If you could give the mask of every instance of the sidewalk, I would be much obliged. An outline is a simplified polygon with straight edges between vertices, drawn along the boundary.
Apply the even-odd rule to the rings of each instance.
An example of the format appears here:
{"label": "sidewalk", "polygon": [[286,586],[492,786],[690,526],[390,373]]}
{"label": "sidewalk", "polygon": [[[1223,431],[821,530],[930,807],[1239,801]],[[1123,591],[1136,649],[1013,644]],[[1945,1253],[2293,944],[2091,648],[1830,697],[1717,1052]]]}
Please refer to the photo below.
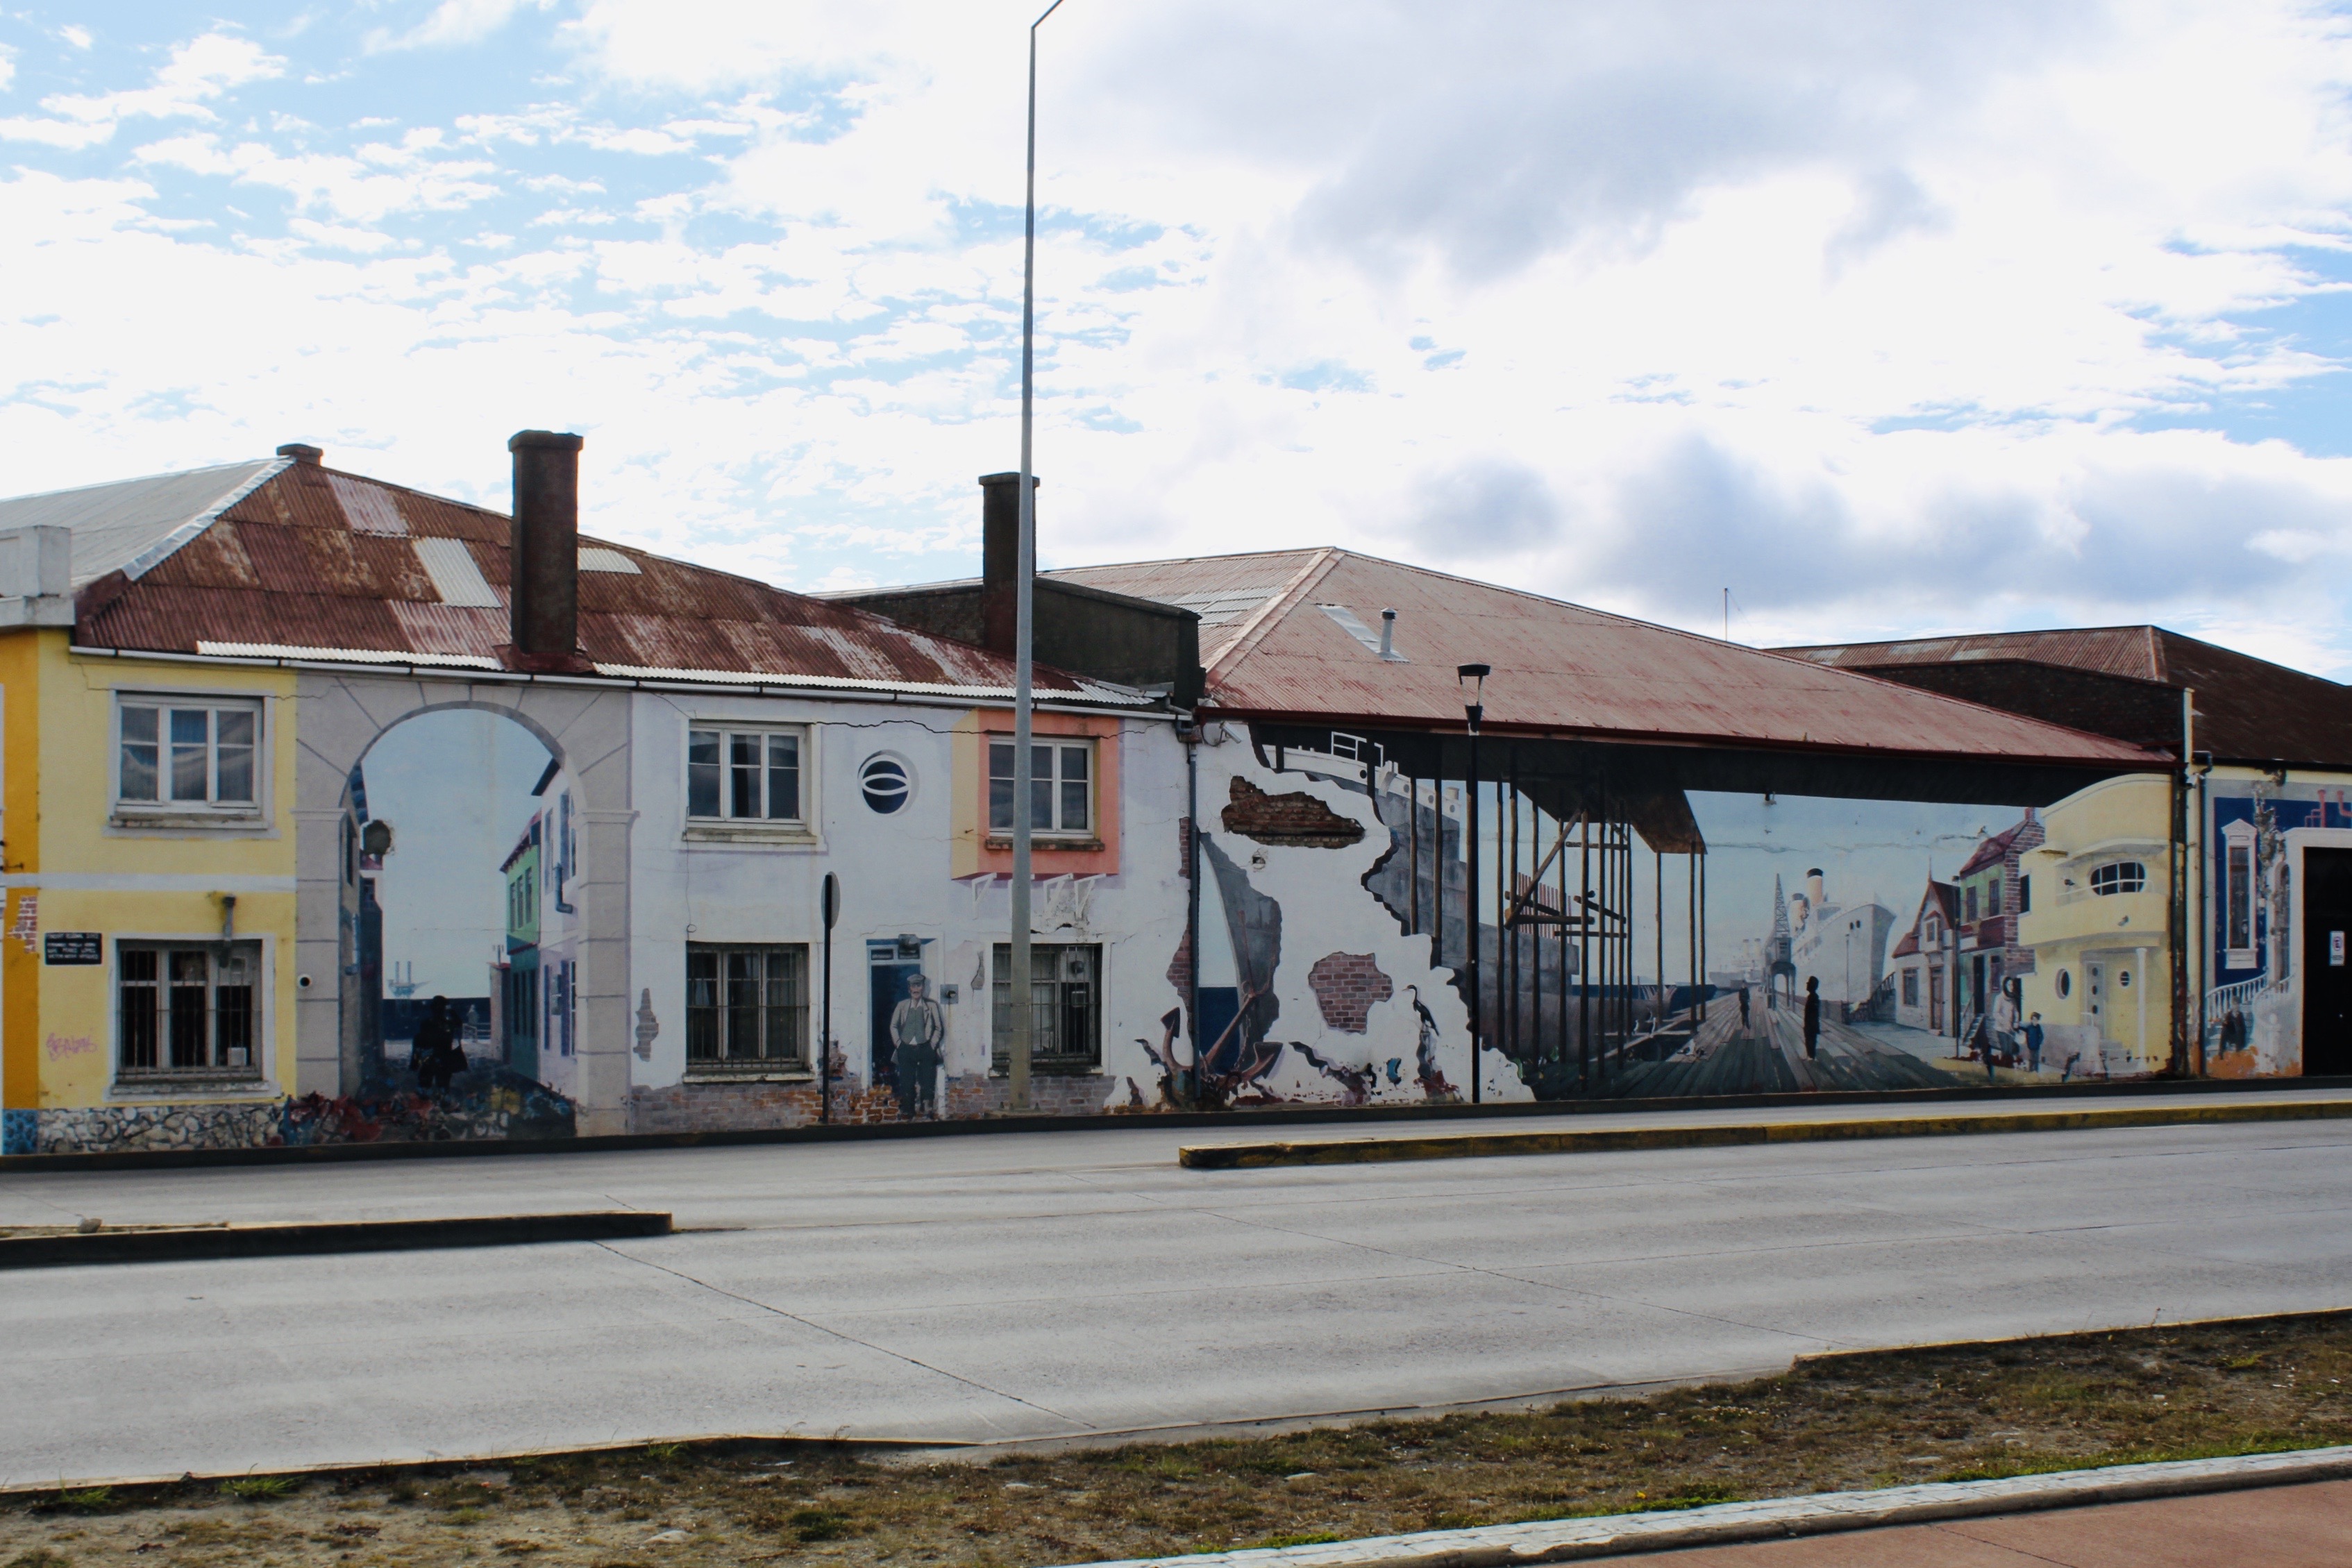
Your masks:
{"label": "sidewalk", "polygon": [[1642,1568],[2340,1568],[2352,1559],[2352,1479],[1946,1521],[1807,1538],[1596,1560]]}

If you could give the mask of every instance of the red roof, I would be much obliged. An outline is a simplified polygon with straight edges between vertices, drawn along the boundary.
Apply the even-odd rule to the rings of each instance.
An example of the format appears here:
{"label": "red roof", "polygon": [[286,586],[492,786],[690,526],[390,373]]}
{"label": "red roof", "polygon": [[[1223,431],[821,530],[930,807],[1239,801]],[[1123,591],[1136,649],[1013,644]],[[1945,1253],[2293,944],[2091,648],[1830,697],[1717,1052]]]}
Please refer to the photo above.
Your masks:
{"label": "red roof", "polygon": [[[1687,633],[1536,595],[1334,549],[1079,568],[1049,576],[1199,609],[1213,709],[1230,716],[1459,727],[1465,693],[1454,675],[1458,664],[1488,663],[1486,725],[1492,731],[2130,767],[2163,767],[2156,755],[2128,744],[1800,659]],[[1394,660],[1381,659],[1376,646],[1382,609],[1395,609]]]}
{"label": "red roof", "polygon": [[[497,668],[508,642],[510,521],[507,515],[313,464],[288,464],[135,577],[117,569],[80,590],[75,636],[79,645],[149,651],[356,659]],[[634,549],[582,538],[579,646],[602,674],[952,691],[968,695],[1010,694],[1012,662],[978,648],[906,629],[873,614]],[[1129,695],[1039,667],[1039,690],[1129,702]]]}

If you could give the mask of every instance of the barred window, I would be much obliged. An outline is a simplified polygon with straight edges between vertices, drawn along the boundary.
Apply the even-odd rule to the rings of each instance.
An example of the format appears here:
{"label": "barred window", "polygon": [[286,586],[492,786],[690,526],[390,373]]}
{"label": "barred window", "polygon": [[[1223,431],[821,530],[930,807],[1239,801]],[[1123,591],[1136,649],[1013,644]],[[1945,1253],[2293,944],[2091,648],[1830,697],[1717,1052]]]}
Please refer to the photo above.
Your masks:
{"label": "barred window", "polygon": [[117,800],[128,805],[183,805],[249,810],[256,804],[259,706],[247,700],[145,700],[124,697],[118,706]]}
{"label": "barred window", "polygon": [[687,1051],[688,1070],[751,1065],[804,1069],[809,1059],[808,950],[804,945],[772,946],[688,944]]}
{"label": "barred window", "polygon": [[124,1077],[199,1073],[259,1075],[257,1005],[259,963],[258,942],[197,945],[119,944],[117,975],[119,1071]]}
{"label": "barred window", "polygon": [[688,815],[693,819],[796,822],[803,818],[801,785],[802,731],[690,728],[688,751]]}
{"label": "barred window", "polygon": [[[1034,944],[1031,950],[1032,1065],[1049,1071],[1086,1071],[1099,1064],[1099,947],[1094,946]],[[994,945],[992,1024],[993,1058],[998,1069],[1009,1067],[1012,1025],[1011,946],[1007,943]]]}

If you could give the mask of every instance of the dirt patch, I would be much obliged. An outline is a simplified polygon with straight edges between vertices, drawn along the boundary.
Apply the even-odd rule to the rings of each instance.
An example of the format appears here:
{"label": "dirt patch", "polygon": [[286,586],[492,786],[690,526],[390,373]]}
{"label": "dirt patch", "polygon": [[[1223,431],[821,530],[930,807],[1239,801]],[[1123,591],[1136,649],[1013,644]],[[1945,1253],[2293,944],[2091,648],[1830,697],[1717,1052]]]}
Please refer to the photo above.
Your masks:
{"label": "dirt patch", "polygon": [[709,1563],[1060,1563],[1322,1540],[2154,1459],[2328,1446],[2352,1438],[2352,1312],[1819,1358],[1772,1379],[1517,1412],[1369,1422],[1276,1437],[1005,1457],[974,1463],[893,1462],[835,1448],[749,1442],[627,1449],[478,1468],[450,1465],[14,1497],[0,1516],[0,1568],[84,1568],[99,1564],[437,1564],[464,1561],[605,1568]]}

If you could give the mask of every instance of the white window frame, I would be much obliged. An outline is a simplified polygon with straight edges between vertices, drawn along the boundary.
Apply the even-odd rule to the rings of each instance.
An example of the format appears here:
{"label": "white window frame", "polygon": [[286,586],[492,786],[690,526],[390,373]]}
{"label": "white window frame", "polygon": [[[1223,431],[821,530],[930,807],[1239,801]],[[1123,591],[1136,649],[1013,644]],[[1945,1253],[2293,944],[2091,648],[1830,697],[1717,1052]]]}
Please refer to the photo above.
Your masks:
{"label": "white window frame", "polygon": [[[110,824],[116,827],[252,828],[267,825],[270,806],[273,703],[267,695],[230,692],[196,692],[115,688],[110,695],[108,764]],[[170,799],[173,768],[172,714],[196,710],[207,714],[205,747],[206,796],[202,800]],[[249,713],[253,721],[251,800],[217,800],[221,748],[219,716],[224,713]],[[155,800],[125,797],[123,791],[126,713],[130,709],[149,709],[157,715]]]}
{"label": "white window frame", "polygon": [[[2105,862],[2090,869],[2085,878],[2085,885],[2095,897],[2126,896],[2146,891],[2150,881],[2145,861],[2126,857]],[[2110,882],[2120,883],[2126,880],[2123,870],[2128,866],[2137,873],[2137,885],[2102,887],[2099,883],[2103,873],[2114,873]]]}
{"label": "white window frame", "polygon": [[[2252,824],[2242,819],[2230,823],[2221,831],[2221,890],[2217,914],[2222,927],[2225,967],[2237,971],[2261,968],[2261,955],[2254,937],[2259,926],[2256,831]],[[2242,890],[2245,917],[2242,945],[2235,940],[2239,933],[2231,929],[2232,894]],[[2242,853],[2244,861],[2242,876],[2237,873],[2234,863]]]}
{"label": "white window frame", "polygon": [[[687,720],[677,763],[684,838],[690,840],[779,842],[809,846],[816,842],[818,761],[816,726],[706,716]],[[761,810],[766,810],[772,779],[766,753],[769,737],[788,737],[796,742],[797,814],[788,817],[725,815],[733,800],[733,748],[738,737],[759,737],[761,755],[760,768]],[[694,741],[697,734],[715,732],[719,737],[719,816],[696,812]]]}
{"label": "white window frame", "polygon": [[[1033,778],[1033,788],[1045,785],[1051,810],[1049,826],[1032,825],[1032,839],[1065,843],[1097,843],[1101,841],[1102,804],[1100,790],[1100,747],[1096,737],[1045,735],[1033,737],[1033,750],[1046,750],[1053,767],[1051,779]],[[993,732],[987,734],[982,784],[988,838],[992,842],[1010,842],[1013,823],[998,824],[994,809],[996,775],[994,764],[999,747],[1011,754],[1014,738],[1010,733]],[[1087,822],[1075,829],[1065,824],[1066,752],[1083,752],[1087,775],[1083,782]]]}
{"label": "white window frame", "polygon": [[[681,1013],[686,1021],[686,1076],[691,1080],[803,1080],[814,1076],[814,1041],[818,1017],[813,988],[817,971],[810,942],[705,942],[698,939],[686,944],[686,992]],[[763,959],[762,974],[754,983],[761,989],[759,1006],[764,1024],[771,1009],[784,1013],[795,1049],[779,1054],[726,1053],[731,1009],[729,1005],[730,957],[756,953]],[[763,967],[772,956],[782,956],[798,969],[793,980],[799,1000],[770,1001],[769,988],[785,983]],[[692,1056],[695,1026],[706,1005],[713,1015],[720,1055],[703,1058]],[[693,961],[699,955],[715,962],[717,992],[709,1004],[698,1004],[694,998]]]}

